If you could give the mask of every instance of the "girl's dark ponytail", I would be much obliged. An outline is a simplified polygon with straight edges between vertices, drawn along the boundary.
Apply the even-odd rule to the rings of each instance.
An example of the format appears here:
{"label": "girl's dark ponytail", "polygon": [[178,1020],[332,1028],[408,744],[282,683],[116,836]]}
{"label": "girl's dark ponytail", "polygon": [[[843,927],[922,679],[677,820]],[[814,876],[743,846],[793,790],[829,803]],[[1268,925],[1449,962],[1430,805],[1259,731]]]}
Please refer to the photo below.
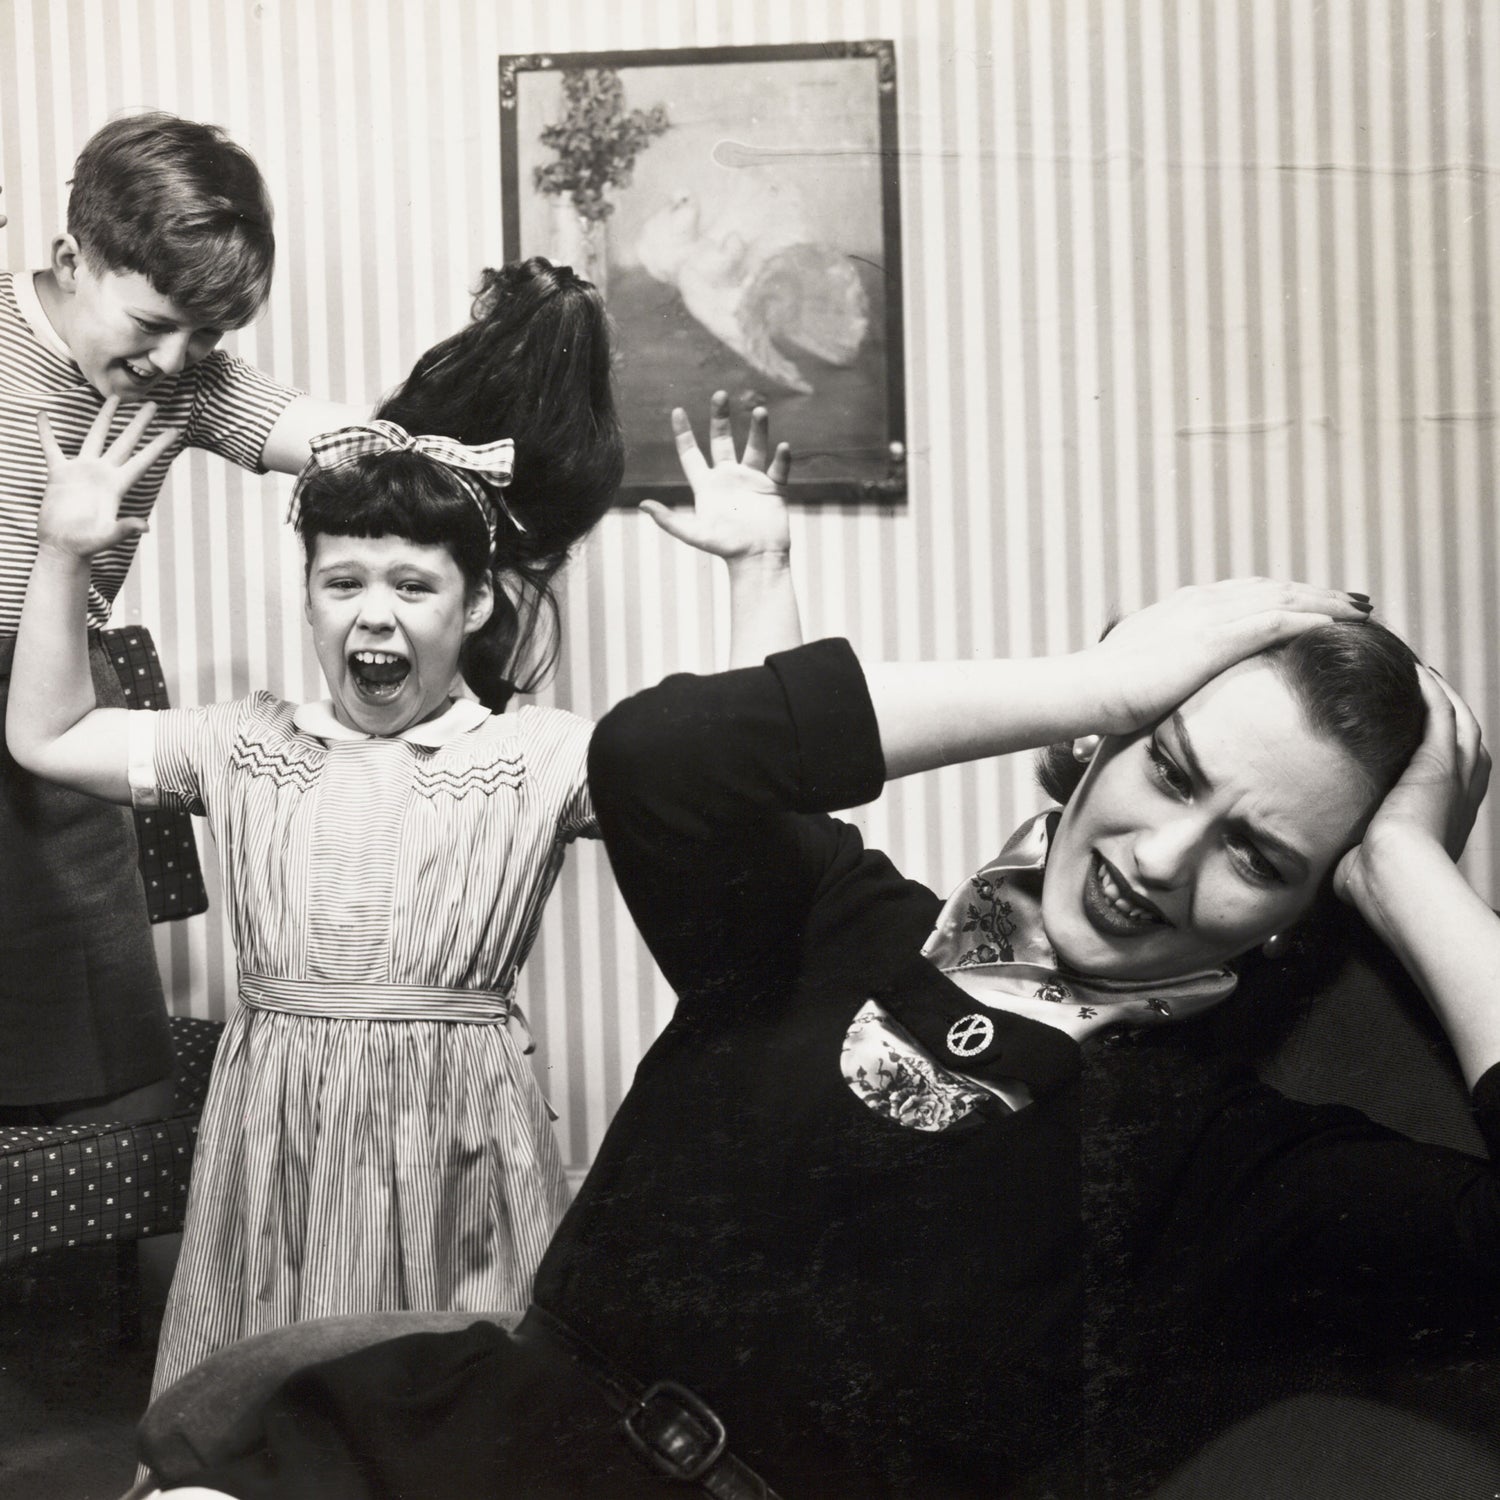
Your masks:
{"label": "girl's dark ponytail", "polygon": [[504,709],[515,692],[533,692],[552,673],[560,647],[560,618],[558,604],[551,583],[565,556],[536,581],[512,564],[500,563],[491,573],[495,605],[487,623],[467,638],[460,657],[460,667],[466,683],[479,701],[497,713]]}
{"label": "girl's dark ponytail", "polygon": [[469,639],[462,659],[469,687],[490,707],[500,707],[514,691],[531,691],[550,674],[558,653],[558,608],[552,584],[573,545],[597,523],[612,502],[623,476],[624,447],[614,400],[609,324],[599,291],[567,269],[539,257],[483,272],[470,324],[420,357],[404,384],[381,404],[377,414],[413,432],[445,434],[474,445],[509,437],[515,443],[515,475],[504,496],[510,513],[496,516],[496,609],[488,625]]}

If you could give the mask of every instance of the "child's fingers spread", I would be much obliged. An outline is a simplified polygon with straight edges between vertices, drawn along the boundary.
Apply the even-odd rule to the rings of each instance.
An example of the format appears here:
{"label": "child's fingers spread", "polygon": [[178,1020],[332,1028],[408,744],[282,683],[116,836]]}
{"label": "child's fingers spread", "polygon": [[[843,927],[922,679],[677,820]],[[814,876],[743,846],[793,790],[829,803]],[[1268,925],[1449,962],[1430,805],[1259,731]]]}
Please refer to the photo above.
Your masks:
{"label": "child's fingers spread", "polygon": [[48,416],[46,412],[38,412],[36,420],[39,441],[48,464],[49,472],[54,470],[66,461],[66,457],[57,441]]}
{"label": "child's fingers spread", "polygon": [[149,401],[143,404],[110,445],[104,455],[109,461],[120,464],[129,458],[156,412],[155,403]]}
{"label": "child's fingers spread", "polygon": [[681,467],[691,483],[708,472],[708,465],[701,452],[686,413],[679,407],[671,413],[675,444]]}
{"label": "child's fingers spread", "polygon": [[785,485],[789,479],[792,456],[790,447],[786,442],[778,445],[774,458],[766,471],[769,478],[778,486]]}
{"label": "child's fingers spread", "polygon": [[710,418],[710,453],[715,464],[733,463],[735,459],[733,436],[727,392],[717,390],[711,399]]}
{"label": "child's fingers spread", "polygon": [[768,444],[768,413],[764,407],[758,406],[752,411],[750,428],[742,458],[743,465],[760,469],[765,469]]}
{"label": "child's fingers spread", "polygon": [[641,501],[638,508],[649,516],[662,531],[679,540],[688,540],[686,532],[677,512],[655,500]]}
{"label": "child's fingers spread", "polygon": [[95,417],[79,450],[79,457],[98,457],[103,453],[108,432],[119,405],[119,398],[112,395],[106,399]]}

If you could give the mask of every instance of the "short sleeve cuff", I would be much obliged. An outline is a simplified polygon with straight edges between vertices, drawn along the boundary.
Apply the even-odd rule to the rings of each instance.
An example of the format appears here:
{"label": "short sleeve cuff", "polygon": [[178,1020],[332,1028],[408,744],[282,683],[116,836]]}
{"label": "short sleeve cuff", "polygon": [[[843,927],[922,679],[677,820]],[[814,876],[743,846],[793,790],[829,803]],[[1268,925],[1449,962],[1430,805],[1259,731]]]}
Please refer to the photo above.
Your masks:
{"label": "short sleeve cuff", "polygon": [[133,808],[147,810],[155,809],[161,804],[155,766],[155,733],[157,716],[154,710],[135,710],[129,712],[127,722],[127,775]]}
{"label": "short sleeve cuff", "polygon": [[880,795],[885,781],[885,767],[876,718],[859,661],[847,639],[825,639],[768,657],[766,665],[776,674],[786,699],[798,742],[801,782],[800,810],[815,811],[849,808],[870,802]]}
{"label": "short sleeve cuff", "polygon": [[256,474],[267,473],[262,457],[268,439],[287,407],[304,393],[282,385],[247,362],[218,349],[196,368],[199,395],[184,439],[189,445],[206,449]]}

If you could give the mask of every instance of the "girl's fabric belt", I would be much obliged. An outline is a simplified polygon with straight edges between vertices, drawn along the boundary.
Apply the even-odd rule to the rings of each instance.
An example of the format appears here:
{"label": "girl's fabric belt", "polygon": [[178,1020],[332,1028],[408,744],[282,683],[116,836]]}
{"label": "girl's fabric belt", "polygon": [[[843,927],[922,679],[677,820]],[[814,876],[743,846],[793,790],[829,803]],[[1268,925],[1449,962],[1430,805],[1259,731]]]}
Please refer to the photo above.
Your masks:
{"label": "girl's fabric belt", "polygon": [[512,992],[378,983],[288,979],[247,973],[240,976],[240,998],[253,1008],[321,1018],[388,1021],[439,1021],[502,1025],[520,1014]]}

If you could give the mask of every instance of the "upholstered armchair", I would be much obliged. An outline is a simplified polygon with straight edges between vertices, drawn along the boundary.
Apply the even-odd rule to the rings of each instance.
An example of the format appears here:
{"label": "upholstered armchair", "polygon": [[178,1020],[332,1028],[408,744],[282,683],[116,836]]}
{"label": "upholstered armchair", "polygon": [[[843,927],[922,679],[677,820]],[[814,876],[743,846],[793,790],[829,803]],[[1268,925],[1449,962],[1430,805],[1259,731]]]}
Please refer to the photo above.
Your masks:
{"label": "upholstered armchair", "polygon": [[177,1016],[170,1023],[174,1054],[173,1097],[170,1111],[160,1120],[137,1124],[107,1123],[15,1127],[0,1125],[0,1266],[27,1261],[42,1275],[49,1257],[77,1246],[112,1243],[119,1248],[121,1337],[132,1338],[140,1332],[136,1252],[140,1239],[174,1232],[182,1228],[199,1119],[222,1023]]}

